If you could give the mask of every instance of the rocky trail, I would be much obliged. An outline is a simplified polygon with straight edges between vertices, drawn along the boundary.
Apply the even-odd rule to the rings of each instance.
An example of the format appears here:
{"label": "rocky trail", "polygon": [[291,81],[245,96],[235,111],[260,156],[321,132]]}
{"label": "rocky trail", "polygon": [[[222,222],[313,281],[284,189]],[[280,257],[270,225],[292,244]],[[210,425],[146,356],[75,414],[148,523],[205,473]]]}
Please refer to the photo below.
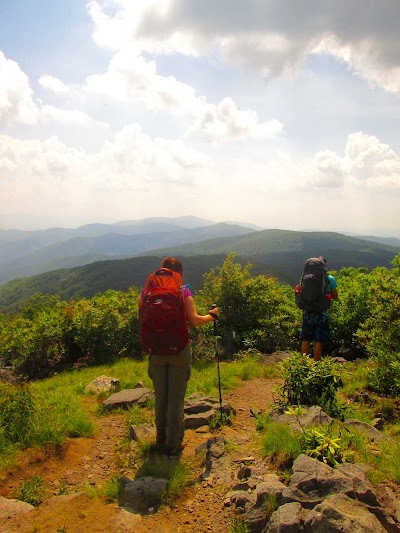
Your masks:
{"label": "rocky trail", "polygon": [[[102,498],[89,496],[87,487],[100,487],[112,477],[134,477],[138,465],[130,465],[128,460],[130,448],[133,444],[128,444],[129,434],[124,415],[114,412],[96,419],[97,430],[93,438],[70,439],[58,454],[31,450],[21,455],[16,465],[3,472],[0,481],[0,495],[5,498],[0,506],[0,533],[36,533],[131,532],[183,533],[228,532],[236,516],[234,506],[226,506],[227,487],[223,484],[216,485],[200,478],[205,468],[205,455],[195,451],[213,435],[223,435],[232,445],[228,455],[233,469],[238,470],[241,464],[261,462],[260,450],[255,428],[255,420],[251,415],[251,409],[266,410],[272,401],[272,388],[277,381],[270,379],[255,379],[242,382],[241,386],[224,394],[224,400],[235,409],[236,413],[231,426],[226,426],[212,434],[203,430],[185,430],[185,447],[180,460],[189,466],[193,481],[184,491],[172,507],[162,507],[155,513],[134,513],[121,507],[116,503],[108,503]],[[46,496],[43,503],[28,512],[22,512],[8,506],[8,499],[14,498],[22,480],[28,480],[39,475],[44,481]]]}

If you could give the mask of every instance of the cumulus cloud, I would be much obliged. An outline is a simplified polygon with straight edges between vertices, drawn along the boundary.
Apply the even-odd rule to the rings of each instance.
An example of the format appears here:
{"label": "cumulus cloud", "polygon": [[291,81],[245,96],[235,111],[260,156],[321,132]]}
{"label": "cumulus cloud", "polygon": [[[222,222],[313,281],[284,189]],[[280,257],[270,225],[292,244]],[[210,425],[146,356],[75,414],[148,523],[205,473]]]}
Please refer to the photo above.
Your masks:
{"label": "cumulus cloud", "polygon": [[283,125],[276,119],[266,122],[260,122],[256,112],[252,110],[243,111],[238,110],[232,98],[226,97],[217,105],[207,104],[200,108],[198,116],[193,126],[187,133],[188,136],[200,134],[211,140],[237,139],[242,138],[251,139],[272,139],[277,137],[282,133]]}
{"label": "cumulus cloud", "polygon": [[109,2],[93,1],[89,3],[89,12],[95,25],[94,38],[99,45],[117,50],[129,43],[134,44],[138,51],[156,54],[178,53],[195,56],[206,53],[218,54],[221,59],[232,61],[257,70],[266,78],[296,71],[305,56],[311,53],[328,53],[348,64],[353,71],[372,83],[394,92],[400,92],[400,42],[398,38],[398,21],[400,17],[400,3],[396,0],[366,3],[362,0],[345,1],[341,0],[335,3],[301,0],[295,2],[268,0],[255,0],[251,2],[230,2],[229,7],[225,0],[210,1],[184,0],[138,0],[133,3],[128,0],[113,0],[114,12],[108,15]]}
{"label": "cumulus cloud", "polygon": [[69,89],[57,78],[51,75],[44,75],[39,78],[39,83],[43,88],[52,92],[56,94],[61,95],[68,93]]}
{"label": "cumulus cloud", "polygon": [[382,143],[374,136],[370,136],[361,132],[348,135],[345,154],[345,166],[348,174],[358,182],[367,184],[368,186],[379,187],[391,187],[400,188],[400,157],[386,144]]}
{"label": "cumulus cloud", "polygon": [[166,181],[179,184],[188,183],[196,178],[199,171],[212,166],[213,162],[209,157],[189,147],[181,140],[174,141],[160,138],[152,138],[144,134],[139,125],[130,125],[121,130],[96,153],[89,153],[81,149],[69,147],[53,136],[43,141],[35,140],[18,140],[5,135],[0,136],[0,163],[1,177],[0,181],[2,190],[15,191],[15,187],[29,191],[34,196],[41,187],[52,189],[58,181],[78,197],[82,190],[100,189],[105,190],[133,190]]}
{"label": "cumulus cloud", "polygon": [[37,106],[33,99],[33,94],[29,84],[28,78],[15,61],[7,59],[0,50],[0,126],[5,127],[15,121],[20,123],[29,124],[35,123],[38,117],[39,111]]}
{"label": "cumulus cloud", "polygon": [[110,62],[107,72],[102,74],[89,76],[86,81],[85,90],[90,93],[98,94],[124,102],[128,102],[144,104],[149,110],[169,112],[176,114],[190,113],[193,106],[199,106],[201,99],[196,97],[194,89],[188,85],[178,81],[172,76],[166,77],[157,74],[157,66],[154,60],[146,61],[142,56],[137,56],[134,47],[128,47],[114,55]]}
{"label": "cumulus cloud", "polygon": [[96,120],[91,117],[88,114],[78,110],[66,110],[52,106],[48,105],[43,105],[40,112],[40,116],[41,120],[52,120],[56,122],[64,124],[68,124],[80,126],[92,126],[104,128],[109,127],[106,123]]}
{"label": "cumulus cloud", "polygon": [[358,132],[348,135],[346,143],[344,157],[340,156],[334,152],[326,150],[318,152],[310,163],[303,163],[302,174],[309,176],[305,181],[305,186],[311,186],[315,188],[339,188],[345,185],[351,185],[357,187],[367,187],[373,189],[400,189],[400,157],[387,145],[380,142],[378,138],[366,134],[362,132]]}

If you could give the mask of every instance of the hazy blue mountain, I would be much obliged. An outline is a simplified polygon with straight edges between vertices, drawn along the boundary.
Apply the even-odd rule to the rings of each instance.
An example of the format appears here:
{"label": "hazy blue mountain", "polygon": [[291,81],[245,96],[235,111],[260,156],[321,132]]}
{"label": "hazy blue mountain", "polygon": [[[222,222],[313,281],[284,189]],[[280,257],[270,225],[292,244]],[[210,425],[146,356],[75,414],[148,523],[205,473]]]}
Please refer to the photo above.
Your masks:
{"label": "hazy blue mountain", "polygon": [[[16,277],[28,276],[59,268],[84,265],[103,259],[128,257],[148,252],[155,248],[174,246],[178,244],[183,244],[216,237],[245,234],[254,231],[250,229],[228,224],[216,224],[209,226],[199,227],[191,229],[175,226],[173,231],[169,225],[167,231],[146,233],[133,230],[132,234],[109,233],[99,236],[70,238],[43,247],[26,246],[24,254],[18,246],[25,241],[0,246],[0,284]],[[89,232],[94,228],[90,225]],[[17,247],[18,253],[12,248]],[[122,230],[128,227],[122,225]]]}
{"label": "hazy blue mountain", "polygon": [[379,266],[392,267],[391,262],[398,252],[396,248],[387,245],[330,232],[294,232],[282,230],[266,230],[233,237],[215,238],[179,246],[163,248],[162,252],[130,258],[101,261],[74,268],[56,270],[23,279],[14,279],[0,287],[0,311],[5,312],[17,308],[20,301],[36,292],[60,295],[63,299],[82,297],[90,297],[99,292],[103,292],[109,289],[126,290],[131,286],[142,287],[148,275],[160,265],[161,258],[166,255],[177,255],[182,259],[185,269],[185,279],[195,291],[203,287],[203,275],[211,269],[221,265],[229,252],[236,252],[236,260],[242,264],[253,263],[252,273],[276,277],[279,281],[294,286],[301,275],[304,263],[308,257],[322,255],[327,257],[329,270],[339,270],[343,267],[364,267],[371,269]]}
{"label": "hazy blue mountain", "polygon": [[[273,229],[267,229],[243,235],[205,240],[195,243],[174,246],[169,248],[169,253],[175,255],[190,256],[202,254],[228,253],[233,252],[244,255],[255,255],[267,253],[304,252],[308,256],[322,255],[329,256],[329,252],[333,250],[347,250],[355,252],[365,250],[385,250],[391,253],[395,253],[395,248],[391,246],[341,234],[333,232],[307,232]],[[161,255],[166,251],[162,249],[153,249],[153,254]]]}
{"label": "hazy blue mountain", "polygon": [[398,248],[400,251],[400,239],[392,237],[387,237],[367,236],[357,236],[358,238],[366,240],[383,244],[385,244]]}

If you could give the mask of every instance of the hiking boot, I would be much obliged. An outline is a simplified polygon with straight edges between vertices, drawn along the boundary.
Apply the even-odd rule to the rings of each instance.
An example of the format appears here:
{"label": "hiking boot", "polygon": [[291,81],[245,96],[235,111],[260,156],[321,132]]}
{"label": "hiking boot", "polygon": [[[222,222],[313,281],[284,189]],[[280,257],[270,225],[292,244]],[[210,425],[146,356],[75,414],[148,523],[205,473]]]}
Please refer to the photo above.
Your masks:
{"label": "hiking boot", "polygon": [[166,447],[166,454],[169,456],[176,456],[180,455],[184,448],[184,446],[183,444],[179,444],[179,445],[171,447]]}

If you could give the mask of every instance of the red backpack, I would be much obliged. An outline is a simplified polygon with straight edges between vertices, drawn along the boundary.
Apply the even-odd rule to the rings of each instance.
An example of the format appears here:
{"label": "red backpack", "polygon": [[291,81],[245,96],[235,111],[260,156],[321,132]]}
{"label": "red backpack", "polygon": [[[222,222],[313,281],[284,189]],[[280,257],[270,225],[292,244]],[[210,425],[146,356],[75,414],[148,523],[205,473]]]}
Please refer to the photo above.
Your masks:
{"label": "red backpack", "polygon": [[189,335],[185,312],[182,276],[178,273],[166,268],[161,268],[148,277],[142,296],[142,303],[140,311],[140,337],[143,351],[150,354],[165,355],[173,355],[181,351],[189,341]]}

